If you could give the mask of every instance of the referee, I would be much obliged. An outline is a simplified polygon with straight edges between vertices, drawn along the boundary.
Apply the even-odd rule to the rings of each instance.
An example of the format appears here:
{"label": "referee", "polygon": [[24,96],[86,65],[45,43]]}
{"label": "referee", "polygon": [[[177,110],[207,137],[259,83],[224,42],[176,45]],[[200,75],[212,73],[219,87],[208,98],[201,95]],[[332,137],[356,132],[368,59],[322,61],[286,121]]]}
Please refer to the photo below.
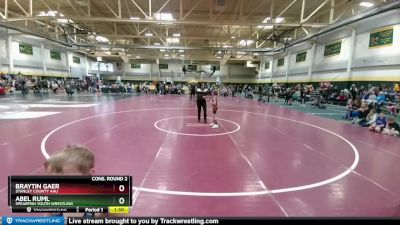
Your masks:
{"label": "referee", "polygon": [[199,89],[198,87],[196,91],[197,99],[198,117],[198,122],[200,122],[201,108],[203,108],[204,116],[204,123],[208,124],[207,123],[207,108],[206,99],[207,91],[208,91],[205,87],[204,83],[202,83]]}

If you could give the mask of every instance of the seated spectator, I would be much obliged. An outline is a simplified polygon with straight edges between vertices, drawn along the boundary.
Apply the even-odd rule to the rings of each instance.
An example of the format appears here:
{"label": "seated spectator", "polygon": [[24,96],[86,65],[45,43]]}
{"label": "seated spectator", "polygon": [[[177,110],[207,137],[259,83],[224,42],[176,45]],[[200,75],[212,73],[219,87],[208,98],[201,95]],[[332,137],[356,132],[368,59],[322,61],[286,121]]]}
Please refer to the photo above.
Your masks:
{"label": "seated spectator", "polygon": [[385,114],[382,112],[381,112],[374,123],[369,127],[369,130],[372,131],[379,132],[379,133],[383,131],[383,130],[386,126],[387,121],[386,120]]}
{"label": "seated spectator", "polygon": [[352,120],[354,115],[356,118],[358,115],[357,109],[361,107],[361,104],[359,100],[358,99],[354,101],[353,102],[352,98],[349,98],[348,100],[347,107],[346,105],[347,110],[346,115],[342,118],[350,120]]}
{"label": "seated spectator", "polygon": [[358,121],[358,124],[363,127],[368,127],[372,125],[376,120],[378,116],[378,113],[374,110],[376,109],[371,109],[366,117],[367,118],[364,118]]}
{"label": "seated spectator", "polygon": [[354,124],[359,122],[361,119],[365,119],[369,112],[370,111],[367,103],[366,102],[362,102],[361,105],[361,107],[356,110],[355,110],[351,112],[351,116],[353,119],[352,123]]}
{"label": "seated spectator", "polygon": [[386,127],[383,129],[382,133],[387,134],[393,136],[399,136],[400,131],[400,127],[398,123],[396,122],[394,117],[389,117],[387,121]]}
{"label": "seated spectator", "polygon": [[54,94],[56,93],[58,88],[59,88],[58,84],[54,82],[53,84],[52,82],[51,89],[52,89]]}
{"label": "seated spectator", "polygon": [[366,98],[366,102],[369,104],[375,104],[376,102],[376,97],[375,93],[371,91],[368,96],[368,98]]}
{"label": "seated spectator", "polygon": [[395,103],[397,102],[389,102],[387,108],[391,115],[393,116],[397,116],[399,108],[399,104],[400,104],[399,102]]}
{"label": "seated spectator", "polygon": [[380,91],[377,97],[376,98],[376,108],[379,108],[384,105],[386,98],[386,97],[383,91]]}
{"label": "seated spectator", "polygon": [[2,83],[0,83],[0,95],[4,95],[6,93],[5,88],[4,88]]}
{"label": "seated spectator", "polygon": [[396,83],[394,86],[393,90],[395,91],[393,92],[399,93],[400,92],[400,88],[399,84]]}
{"label": "seated spectator", "polygon": [[344,95],[344,91],[341,91],[339,95],[336,99],[338,102],[345,102],[346,98],[345,93]]}

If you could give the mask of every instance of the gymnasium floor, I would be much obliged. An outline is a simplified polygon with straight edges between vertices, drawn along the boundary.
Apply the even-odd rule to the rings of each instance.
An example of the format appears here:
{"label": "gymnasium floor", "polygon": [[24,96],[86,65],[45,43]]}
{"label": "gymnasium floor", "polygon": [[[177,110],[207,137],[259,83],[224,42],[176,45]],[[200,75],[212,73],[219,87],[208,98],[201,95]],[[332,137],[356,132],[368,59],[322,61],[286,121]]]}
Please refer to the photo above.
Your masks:
{"label": "gymnasium floor", "polygon": [[25,98],[18,96],[0,97],[0,215],[11,215],[7,206],[7,175],[35,175],[44,174],[43,163],[48,155],[67,144],[74,143],[85,144],[96,153],[96,174],[133,175],[135,195],[132,216],[230,216],[238,217],[257,216],[277,217],[294,216],[400,216],[400,180],[398,176],[400,169],[399,139],[370,132],[366,129],[321,116],[335,116],[343,112],[343,108],[332,106],[324,111],[308,108],[301,111],[275,103],[267,104],[240,98],[220,98],[218,114],[220,129],[212,129],[203,123],[198,123],[196,104],[189,102],[189,96],[101,96],[85,94],[68,98],[62,94],[43,97],[29,96]]}

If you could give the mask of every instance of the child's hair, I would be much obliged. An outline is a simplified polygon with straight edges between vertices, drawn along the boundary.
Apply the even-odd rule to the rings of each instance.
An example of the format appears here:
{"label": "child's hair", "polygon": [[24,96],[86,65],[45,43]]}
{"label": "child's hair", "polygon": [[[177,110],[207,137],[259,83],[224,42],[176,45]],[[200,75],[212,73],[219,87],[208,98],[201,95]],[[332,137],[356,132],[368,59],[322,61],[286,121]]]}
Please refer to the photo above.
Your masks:
{"label": "child's hair", "polygon": [[389,121],[387,122],[394,122],[395,120],[395,118],[391,116],[390,117],[389,116],[387,120]]}
{"label": "child's hair", "polygon": [[74,166],[83,174],[88,174],[90,170],[94,168],[95,158],[93,154],[86,146],[80,145],[68,145],[51,156],[44,164],[45,169],[50,173],[63,173],[63,167],[68,164]]}

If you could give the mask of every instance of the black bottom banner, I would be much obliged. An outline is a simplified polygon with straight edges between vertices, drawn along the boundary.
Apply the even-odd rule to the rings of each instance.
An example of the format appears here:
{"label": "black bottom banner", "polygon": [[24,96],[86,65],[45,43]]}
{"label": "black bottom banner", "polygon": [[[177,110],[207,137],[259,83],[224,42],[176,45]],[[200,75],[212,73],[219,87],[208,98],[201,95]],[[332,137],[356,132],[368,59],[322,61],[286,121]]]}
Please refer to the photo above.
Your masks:
{"label": "black bottom banner", "polygon": [[203,218],[195,217],[191,218],[169,217],[117,217],[113,218],[66,218],[66,225],[83,225],[81,224],[89,225],[93,224],[114,225],[155,225],[178,224],[198,224],[202,225],[225,224],[257,224],[257,223],[270,225],[289,224],[299,224],[303,223],[308,225],[319,224],[337,225],[340,224],[359,224],[366,225],[370,223],[372,224],[387,225],[400,225],[400,218]]}

